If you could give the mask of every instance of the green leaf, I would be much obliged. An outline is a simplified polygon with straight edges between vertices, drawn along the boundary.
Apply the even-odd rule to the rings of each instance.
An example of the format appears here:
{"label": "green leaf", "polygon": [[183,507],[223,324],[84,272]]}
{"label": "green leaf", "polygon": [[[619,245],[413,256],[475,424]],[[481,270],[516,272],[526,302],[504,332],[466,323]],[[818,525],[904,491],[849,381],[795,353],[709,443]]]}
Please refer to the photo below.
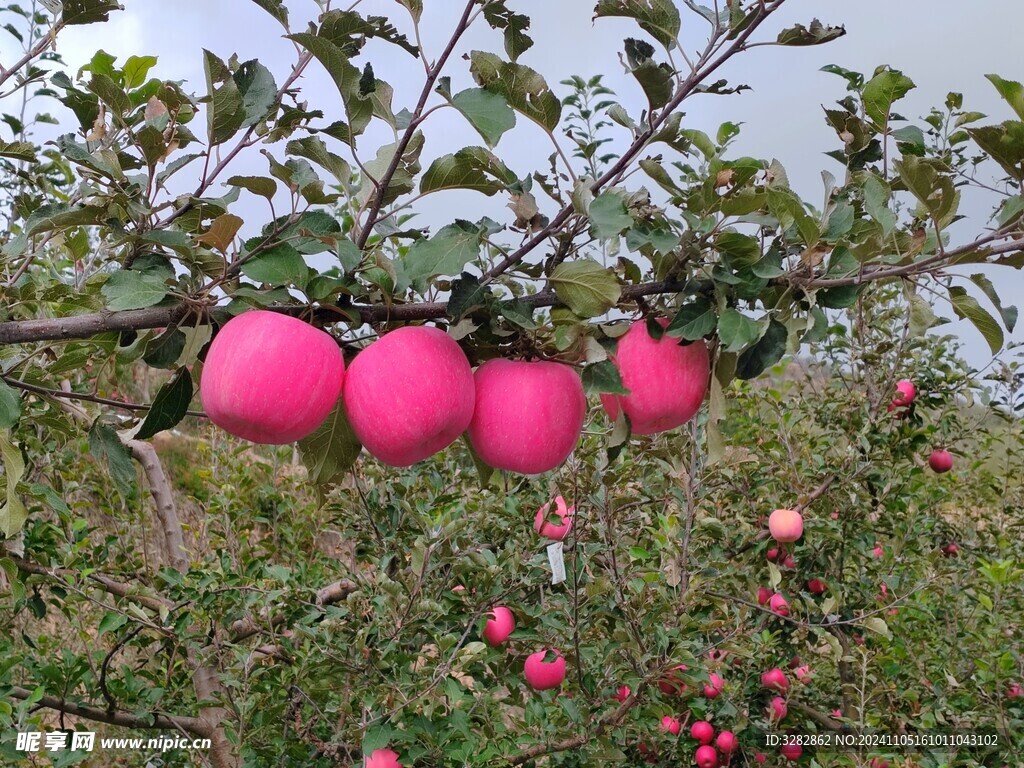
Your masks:
{"label": "green leaf", "polygon": [[665,333],[671,337],[694,341],[702,338],[714,331],[718,324],[718,318],[710,301],[703,296],[699,296],[693,301],[682,306],[666,328]]}
{"label": "green leaf", "polygon": [[17,491],[17,486],[25,474],[25,465],[21,450],[12,442],[9,430],[0,430],[0,455],[3,461],[4,469],[4,481],[6,485],[6,494],[4,503],[0,510],[0,530],[8,540],[20,531],[27,517],[28,513]]}
{"label": "green leaf", "polygon": [[785,355],[788,332],[786,326],[772,317],[767,328],[761,338],[752,346],[741,354],[737,360],[736,375],[739,379],[746,380],[754,378],[770,367],[776,364]]}
{"label": "green leaf", "polygon": [[977,273],[970,276],[971,281],[981,289],[1000,313],[1007,331],[1011,333],[1013,332],[1018,316],[1018,310],[1016,306],[1008,305],[1004,307],[998,294],[991,280],[984,274]]}
{"label": "green leaf", "polygon": [[888,237],[894,229],[898,220],[896,215],[889,207],[891,192],[889,185],[875,174],[869,174],[863,185],[865,207],[870,216],[882,226],[883,236]]}
{"label": "green leaf", "polygon": [[670,49],[674,47],[681,28],[681,18],[675,3],[670,0],[599,0],[595,9],[595,17],[625,17],[635,19],[640,27],[664,46]]}
{"label": "green leaf", "polygon": [[324,486],[338,483],[355,462],[362,448],[349,423],[341,399],[324,421],[312,434],[297,443],[304,464],[307,468],[309,480],[317,486]]}
{"label": "green leaf", "polygon": [[226,181],[228,185],[240,187],[254,194],[264,197],[269,200],[273,198],[277,191],[277,184],[275,180],[268,177],[246,176],[233,176]]}
{"label": "green leaf", "polygon": [[186,336],[180,329],[175,326],[168,327],[165,331],[154,338],[147,344],[143,359],[146,364],[152,367],[165,369],[173,367],[179,358],[185,346]]}
{"label": "green leaf", "polygon": [[241,98],[243,117],[240,127],[244,128],[255,124],[267,117],[277,103],[277,87],[271,72],[257,60],[251,60],[241,64],[233,76]]}
{"label": "green leaf", "polygon": [[109,310],[129,310],[146,308],[160,303],[169,293],[164,277],[156,274],[123,269],[112,274],[102,286],[101,293],[107,300],[106,305]]}
{"label": "green leaf", "polygon": [[908,94],[915,86],[914,82],[899,71],[883,67],[876,71],[874,77],[865,84],[862,93],[865,111],[879,129],[885,129],[888,124],[892,106],[896,102]]}
{"label": "green leaf", "polygon": [[306,48],[323,65],[334,82],[343,100],[348,118],[349,143],[354,145],[354,138],[362,133],[373,117],[373,102],[360,92],[360,81],[362,74],[350,61],[340,47],[324,37],[309,33],[300,33],[287,36]]}
{"label": "green leaf", "polygon": [[1004,336],[1001,328],[995,320],[972,296],[968,295],[964,288],[957,286],[951,286],[947,289],[954,312],[961,319],[968,319],[977,329],[989,345],[993,355],[998,354],[1004,343]]}
{"label": "green leaf", "polygon": [[492,92],[483,88],[473,88],[462,91],[451,98],[450,103],[465,117],[484,140],[488,147],[495,147],[505,132],[513,128],[516,122],[515,113],[501,94]]}
{"label": "green leaf", "polygon": [[938,171],[935,166],[923,159],[911,155],[907,155],[895,164],[901,179],[907,188],[924,206],[935,219],[941,221],[950,213],[954,211],[959,199],[952,179],[947,175]]}
{"label": "green leaf", "polygon": [[729,352],[739,352],[747,348],[759,339],[765,331],[765,327],[760,323],[744,315],[733,308],[727,308],[721,314],[718,324],[718,333],[725,350]]}
{"label": "green leaf", "polygon": [[35,146],[28,142],[16,142],[8,143],[0,140],[0,157],[5,157],[17,161],[33,163],[37,162]]}
{"label": "green leaf", "polygon": [[486,489],[489,485],[492,478],[495,472],[494,468],[487,465],[474,449],[468,437],[468,433],[463,433],[462,438],[467,450],[470,455],[476,470],[481,489]]}
{"label": "green leaf", "polygon": [[401,5],[405,7],[409,12],[414,21],[418,23],[421,19],[423,8],[423,4],[422,0],[395,0]]}
{"label": "green leaf", "polygon": [[[304,285],[308,276],[308,268],[300,252],[288,242],[278,242],[257,255],[245,261],[240,268],[243,275],[257,282],[273,285]],[[263,238],[253,238],[246,242],[246,248],[259,246]]]}
{"label": "green leaf", "polygon": [[808,214],[799,198],[788,189],[777,187],[769,187],[767,191],[767,199],[769,211],[778,219],[784,231],[795,225],[805,245],[810,246],[817,244],[820,234],[818,223]]}
{"label": "green leaf", "polygon": [[221,144],[231,138],[241,126],[246,116],[238,86],[224,62],[208,50],[204,49],[204,69],[206,76],[208,94],[206,107],[207,117],[207,132],[209,143],[213,145]]}
{"label": "green leaf", "polygon": [[153,56],[138,56],[132,55],[126,61],[122,69],[125,88],[130,89],[137,88],[145,83],[147,75],[150,69],[158,63],[157,57]]}
{"label": "green leaf", "polygon": [[7,430],[13,427],[20,418],[22,405],[18,391],[8,385],[4,382],[0,380],[0,430]]}
{"label": "green leaf", "polygon": [[846,32],[844,27],[835,27],[823,25],[818,19],[813,19],[808,28],[801,24],[780,31],[777,41],[780,45],[789,46],[808,46],[824,44],[843,36]]}
{"label": "green leaf", "polygon": [[447,306],[447,315],[457,322],[465,315],[484,306],[490,294],[486,287],[480,285],[479,278],[467,272],[463,272],[460,278],[453,281]]}
{"label": "green leaf", "polygon": [[492,28],[502,30],[504,34],[504,43],[506,52],[512,61],[516,61],[519,56],[534,45],[534,41],[524,31],[530,27],[531,19],[524,14],[516,13],[507,8],[504,0],[492,0],[483,7],[484,18]]}
{"label": "green leaf", "polygon": [[594,198],[589,207],[589,217],[591,224],[591,230],[594,236],[603,240],[614,238],[633,225],[633,219],[627,212],[624,198],[620,194],[610,191],[606,191]]}
{"label": "green leaf", "polygon": [[1024,87],[1019,81],[1006,80],[995,74],[989,74],[985,77],[991,81],[1002,98],[1010,105],[1020,119],[1024,121]]}
{"label": "green leaf", "polygon": [[983,126],[965,129],[983,151],[987,153],[1015,179],[1019,181],[1024,180],[1024,121],[1008,121],[996,126]]}
{"label": "green leaf", "polygon": [[533,318],[534,308],[527,303],[516,300],[501,302],[499,306],[501,315],[509,322],[519,327],[529,331],[537,331],[539,327]]}
{"label": "green leaf", "polygon": [[107,611],[104,615],[99,624],[96,631],[97,640],[105,633],[115,631],[125,625],[130,619],[121,612]]}
{"label": "green leaf", "polygon": [[288,10],[282,0],[251,0],[256,4],[262,8],[279,22],[286,29],[288,29]]}
{"label": "green leaf", "polygon": [[467,147],[455,153],[442,156],[436,159],[422,176],[420,183],[420,193],[425,194],[441,190],[461,188],[480,192],[489,196],[504,190],[518,178],[492,153],[480,147]]}
{"label": "green leaf", "polygon": [[664,64],[658,64],[652,59],[648,59],[632,69],[632,73],[639,83],[646,96],[651,110],[659,109],[669,102],[674,90],[674,82],[671,68]]}
{"label": "green leaf", "polygon": [[299,140],[288,141],[285,150],[287,154],[305,158],[322,167],[333,175],[342,187],[348,187],[351,182],[352,173],[350,165],[341,157],[329,151],[323,141],[312,135]]}
{"label": "green leaf", "polygon": [[122,10],[122,6],[115,0],[63,0],[62,22],[65,26],[82,25],[98,22],[105,22],[109,20],[109,13],[113,11]]}
{"label": "green leaf", "polygon": [[459,220],[454,223],[443,227],[433,238],[417,240],[402,259],[406,276],[419,291],[425,290],[431,278],[441,275],[456,275],[461,273],[467,264],[478,258],[482,240],[480,230],[470,222]]}
{"label": "green leaf", "polygon": [[923,297],[915,293],[910,296],[910,310],[909,333],[914,337],[923,336],[928,329],[935,325],[937,319],[930,303]]}
{"label": "green leaf", "polygon": [[100,463],[105,465],[115,484],[124,497],[129,496],[136,478],[135,470],[129,451],[119,438],[113,426],[104,423],[97,419],[90,428],[89,435],[90,452]]}
{"label": "green leaf", "polygon": [[580,317],[594,317],[603,314],[615,306],[621,295],[621,288],[613,271],[603,267],[593,259],[585,258],[561,263],[552,273],[549,280],[558,298]]}
{"label": "green leaf", "polygon": [[190,372],[185,368],[181,368],[159,391],[140,429],[136,434],[136,439],[145,440],[160,432],[173,427],[179,423],[186,414],[193,395],[193,387]]}
{"label": "green leaf", "polygon": [[625,388],[617,368],[609,359],[588,365],[583,369],[582,380],[585,392],[589,395],[605,393],[605,394],[628,395],[630,391]]}
{"label": "green leaf", "polygon": [[510,107],[529,119],[534,121],[550,133],[558,126],[561,114],[561,102],[551,90],[542,76],[534,70],[523,65],[503,61],[496,55],[482,51],[473,51],[470,55],[470,70],[478,84],[488,91],[503,96]]}

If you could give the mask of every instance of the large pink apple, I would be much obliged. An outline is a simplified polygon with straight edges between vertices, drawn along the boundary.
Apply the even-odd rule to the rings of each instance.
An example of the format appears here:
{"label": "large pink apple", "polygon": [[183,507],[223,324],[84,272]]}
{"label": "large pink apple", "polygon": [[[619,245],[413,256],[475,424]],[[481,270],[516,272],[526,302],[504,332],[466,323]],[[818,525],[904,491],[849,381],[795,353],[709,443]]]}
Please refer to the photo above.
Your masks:
{"label": "large pink apple", "polygon": [[762,674],[761,679],[762,685],[767,688],[785,693],[789,688],[789,680],[783,671],[780,668],[776,667]]}
{"label": "large pink apple", "polygon": [[891,401],[892,406],[908,406],[914,401],[916,393],[916,387],[912,381],[905,379],[896,383],[896,392]]}
{"label": "large pink apple", "polygon": [[710,722],[702,720],[693,723],[690,730],[691,737],[699,743],[705,745],[710,744],[714,737],[714,729]]}
{"label": "large pink apple", "polygon": [[[562,541],[571,529],[576,505],[568,506],[562,496],[557,496],[553,502],[556,508],[553,515],[550,510],[551,503],[546,504],[539,508],[535,518],[535,530],[542,536],[554,541]],[[548,521],[548,516],[560,518],[561,523],[557,524]]]}
{"label": "large pink apple", "polygon": [[494,358],[480,366],[475,373],[476,403],[468,435],[474,449],[481,459],[491,467],[526,474],[539,474],[555,468],[566,460],[578,442],[586,415],[586,398],[579,375],[571,366],[548,361],[516,361]]}
{"label": "large pink apple", "polygon": [[769,530],[773,538],[780,543],[796,542],[803,533],[803,520],[799,511],[787,509],[775,509],[769,517]]}
{"label": "large pink apple", "polygon": [[[619,340],[615,354],[610,357],[618,369],[624,386],[629,391],[629,395],[602,395],[601,400],[610,419],[617,420],[620,409],[629,417],[632,433],[646,435],[671,430],[687,422],[698,412],[707,390],[710,372],[707,345],[701,340],[682,346],[678,339],[664,335],[657,342],[648,334],[645,320],[637,320]],[[657,320],[664,328],[669,324],[666,318]]]}
{"label": "large pink apple", "polygon": [[947,450],[941,449],[936,449],[930,455],[928,461],[929,465],[934,472],[939,473],[945,473],[952,469],[953,463],[953,457]]}
{"label": "large pink apple", "polygon": [[493,617],[486,622],[483,632],[484,639],[492,646],[502,645],[515,629],[515,619],[510,609],[503,606],[496,606],[489,614]]}
{"label": "large pink apple", "polygon": [[699,746],[696,751],[695,756],[695,763],[698,768],[718,768],[719,764],[717,751],[710,745]]}
{"label": "large pink apple", "polygon": [[212,422],[229,433],[253,442],[267,444],[287,444],[308,436],[326,419],[341,393],[345,377],[344,360],[338,345],[330,335],[298,319],[276,312],[253,310],[234,317],[220,329],[208,350],[201,375],[200,390],[204,410]]}
{"label": "large pink apple", "polygon": [[681,724],[678,719],[667,715],[662,718],[659,728],[661,730],[669,733],[672,735],[678,735],[681,730]]}
{"label": "large pink apple", "polygon": [[[524,672],[527,683],[535,690],[546,690],[559,687],[565,679],[566,673],[566,663],[564,658],[556,649],[539,651],[529,656],[524,664]],[[544,661],[549,652],[555,656],[551,661]]]}
{"label": "large pink apple", "polygon": [[365,760],[365,768],[403,768],[398,759],[399,755],[391,749],[377,749]]}
{"label": "large pink apple", "polygon": [[803,752],[802,747],[798,744],[785,744],[780,747],[780,754],[788,760],[791,761],[797,761],[801,757]]}
{"label": "large pink apple", "polygon": [[472,418],[475,394],[472,370],[466,357],[456,342],[441,330],[427,326],[406,326],[387,333],[361,351],[352,362],[345,380],[343,400],[350,424],[357,437],[371,454],[386,464],[401,467],[408,466],[427,458],[448,446],[464,432]]}

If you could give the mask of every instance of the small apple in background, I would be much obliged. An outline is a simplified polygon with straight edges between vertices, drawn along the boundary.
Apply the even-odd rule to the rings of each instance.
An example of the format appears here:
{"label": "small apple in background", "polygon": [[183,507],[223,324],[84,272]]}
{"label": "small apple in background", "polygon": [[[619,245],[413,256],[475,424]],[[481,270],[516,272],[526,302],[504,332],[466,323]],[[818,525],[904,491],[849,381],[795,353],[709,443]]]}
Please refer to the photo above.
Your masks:
{"label": "small apple in background", "polygon": [[773,722],[779,722],[787,716],[788,712],[788,707],[785,700],[781,697],[777,696],[772,698],[769,704],[768,711],[769,720]]}
{"label": "small apple in background", "polygon": [[[649,335],[645,319],[634,321],[629,329],[618,341],[615,353],[609,357],[617,368],[628,395],[601,395],[602,404],[610,419],[615,422],[621,409],[629,417],[632,434],[647,435],[674,429],[694,418],[702,403],[709,383],[710,371],[708,349],[703,339],[683,346],[676,338],[664,335],[657,341]],[[668,319],[662,318],[657,321],[663,328],[668,326]]]}
{"label": "small apple in background", "polygon": [[808,665],[798,666],[794,671],[794,676],[800,683],[806,685],[811,683],[813,673]]}
{"label": "small apple in background", "polygon": [[715,699],[723,692],[725,685],[724,679],[720,676],[714,673],[709,673],[709,682],[704,686],[703,691],[705,697],[709,699]]}
{"label": "small apple in background", "polygon": [[514,616],[509,608],[502,606],[497,606],[489,612],[493,617],[486,622],[483,632],[484,639],[492,646],[501,645],[511,634],[516,626]]}
{"label": "small apple in background", "polygon": [[807,587],[808,591],[819,596],[824,594],[827,590],[827,585],[823,580],[817,578],[807,581]]}
{"label": "small apple in background", "polygon": [[1006,698],[1011,700],[1020,698],[1024,698],[1024,687],[1015,682],[1008,685],[1006,691]]}
{"label": "small apple in background", "polygon": [[803,665],[799,655],[794,655],[791,659],[788,666],[789,668],[794,670]]}
{"label": "small apple in background", "polygon": [[659,688],[664,695],[676,695],[681,696],[687,687],[678,674],[678,671],[688,671],[688,666],[681,664],[675,667],[659,680]]}
{"label": "small apple in background", "polygon": [[904,407],[908,406],[914,401],[916,393],[916,388],[912,381],[904,379],[896,382],[896,393],[891,400],[891,404],[896,407]]}
{"label": "small apple in background", "polygon": [[773,595],[772,591],[765,587],[762,586],[758,588],[757,599],[758,604],[762,606],[766,605],[771,599]]}
{"label": "small apple in background", "polygon": [[780,555],[780,550],[777,548],[773,548],[766,551],[766,559],[770,562],[778,562]]}
{"label": "small apple in background", "polygon": [[655,764],[658,760],[658,753],[656,747],[650,745],[645,742],[641,742],[637,744],[637,749],[642,759],[649,764]]}
{"label": "small apple in background", "polygon": [[733,753],[738,747],[738,741],[735,735],[729,731],[721,731],[718,735],[715,741],[715,745],[720,752],[727,756]]}
{"label": "small apple in background", "polygon": [[803,533],[803,518],[799,511],[787,509],[777,509],[770,514],[768,526],[771,536],[780,543],[788,543],[797,541]]}
{"label": "small apple in background", "polygon": [[431,326],[405,326],[387,333],[359,352],[349,367],[343,391],[343,403],[353,432],[369,453],[385,464],[404,468],[426,459],[450,445],[467,429],[473,416],[475,401],[475,385],[470,364],[458,344],[444,332]]}
{"label": "small apple in background", "polygon": [[483,363],[475,372],[475,408],[468,429],[469,440],[483,462],[494,468],[531,475],[547,472],[561,465],[573,451],[581,435],[587,408],[586,398],[580,377],[572,366],[549,361],[515,361],[498,358]]}
{"label": "small apple in background", "polygon": [[672,735],[678,735],[681,730],[681,725],[678,719],[670,716],[663,717],[659,726],[660,730],[670,733]]}
{"label": "small apple in background", "polygon": [[714,727],[707,721],[701,720],[693,723],[690,729],[690,736],[700,744],[706,745],[711,743],[714,738]]}
{"label": "small apple in background", "polygon": [[695,763],[698,768],[718,768],[719,764],[718,759],[718,755],[715,749],[708,745],[702,745],[696,750],[695,757]]}
{"label": "small apple in background", "polygon": [[793,761],[799,760],[802,755],[803,751],[801,746],[797,744],[785,744],[780,747],[780,754],[788,760]]}
{"label": "small apple in background", "polygon": [[770,609],[776,614],[784,617],[789,615],[789,604],[782,595],[777,593],[770,598],[769,605]]}
{"label": "small apple in background", "polygon": [[951,542],[943,546],[941,551],[945,556],[950,557],[957,557],[959,553],[959,546],[955,542]]}
{"label": "small apple in background", "polygon": [[[553,501],[542,506],[536,514],[534,528],[540,535],[553,541],[562,541],[568,533],[572,526],[572,522],[576,509],[575,504],[569,507],[562,496],[557,496]],[[548,521],[548,516],[552,517],[557,516],[562,524],[557,524]],[[555,506],[555,512],[551,512],[552,502]]]}
{"label": "small apple in background", "polygon": [[935,472],[939,474],[945,473],[951,470],[953,465],[953,457],[946,449],[935,449],[930,455],[928,461],[930,468]]}
{"label": "small apple in background", "polygon": [[890,765],[889,760],[877,757],[872,759],[870,766],[870,768],[889,768]]}
{"label": "small apple in background", "polygon": [[765,764],[767,761],[767,755],[761,752],[757,752],[754,756],[754,760],[759,764]]}
{"label": "small apple in background", "polygon": [[761,681],[764,687],[784,693],[788,691],[789,687],[789,680],[783,671],[779,668],[775,667],[762,674]]}
{"label": "small apple in background", "polygon": [[841,709],[837,708],[831,712],[831,716],[838,719],[842,719],[843,715]]}
{"label": "small apple in background", "polygon": [[786,569],[792,570],[796,568],[796,563],[792,555],[787,554],[780,564],[781,568]]}
{"label": "small apple in background", "polygon": [[619,687],[616,692],[612,698],[617,701],[621,703],[627,700],[631,693],[631,689],[627,686],[624,685]]}
{"label": "small apple in background", "polygon": [[332,336],[294,317],[265,310],[251,310],[231,318],[217,333],[207,353],[200,381],[200,392],[204,410],[213,423],[230,434],[259,444],[288,444],[307,437],[323,423],[339,399],[346,378],[344,360],[338,344]]}
{"label": "small apple in background", "polygon": [[399,755],[391,749],[377,749],[365,760],[365,768],[403,768],[398,759]]}
{"label": "small apple in background", "polygon": [[884,549],[880,546],[876,546],[872,551],[873,556],[876,558],[881,558],[884,554]]}
{"label": "small apple in background", "polygon": [[[557,650],[549,649],[539,651],[529,656],[524,664],[524,672],[527,683],[535,690],[540,691],[559,687],[565,679],[566,673],[566,663],[564,658]],[[555,657],[550,661],[545,661],[545,657],[552,653]]]}

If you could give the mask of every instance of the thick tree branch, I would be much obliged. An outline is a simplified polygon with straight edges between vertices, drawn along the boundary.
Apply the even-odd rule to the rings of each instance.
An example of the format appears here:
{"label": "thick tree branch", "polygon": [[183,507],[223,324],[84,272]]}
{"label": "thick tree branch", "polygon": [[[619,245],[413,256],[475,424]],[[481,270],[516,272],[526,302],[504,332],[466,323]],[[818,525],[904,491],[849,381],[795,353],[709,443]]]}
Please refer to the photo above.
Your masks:
{"label": "thick tree branch", "polygon": [[[102,708],[71,702],[53,696],[45,695],[37,701],[38,705],[76,717],[123,727],[142,729],[178,730],[202,737],[207,737],[211,734],[205,723],[196,718],[155,714],[141,715],[118,711],[111,711]],[[29,699],[33,691],[20,687],[14,687],[11,694],[14,698],[21,700]]]}
{"label": "thick tree branch", "polygon": [[164,544],[164,553],[168,566],[183,574],[189,570],[189,563],[185,550],[182,527],[177,512],[170,484],[152,443],[135,439],[122,441],[142,467],[149,483],[155,506],[157,518],[161,526]]}
{"label": "thick tree branch", "polygon": [[[173,607],[173,602],[157,594],[141,592],[143,588],[121,582],[107,575],[95,572],[91,572],[86,578],[111,595],[130,600],[150,609],[158,612],[162,609],[169,609]],[[81,578],[81,573],[78,569],[52,568],[18,558],[10,558],[22,573],[44,576],[62,583],[69,578]]]}
{"label": "thick tree branch", "polygon": [[[342,579],[322,588],[316,593],[316,606],[326,606],[341,602],[357,589],[357,585],[350,580]],[[260,632],[268,624],[253,617],[247,617],[234,622],[229,629],[230,642],[238,643]],[[279,626],[285,621],[285,617],[279,614],[272,617],[269,622],[269,626]]]}

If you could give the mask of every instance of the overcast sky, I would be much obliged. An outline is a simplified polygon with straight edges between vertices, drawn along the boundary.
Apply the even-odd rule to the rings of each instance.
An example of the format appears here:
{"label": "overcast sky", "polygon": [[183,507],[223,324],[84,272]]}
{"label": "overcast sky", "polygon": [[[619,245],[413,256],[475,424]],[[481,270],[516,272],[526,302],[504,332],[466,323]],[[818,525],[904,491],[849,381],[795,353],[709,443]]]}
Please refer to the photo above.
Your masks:
{"label": "overcast sky", "polygon": [[[845,25],[848,35],[830,44],[812,48],[758,48],[733,60],[720,74],[734,83],[745,83],[754,89],[735,96],[704,96],[688,102],[686,124],[713,132],[722,121],[744,122],[735,153],[778,159],[787,168],[791,183],[804,198],[821,205],[823,168],[839,176],[842,166],[822,154],[837,147],[835,134],[824,122],[822,108],[845,95],[845,82],[819,69],[830,62],[869,74],[881,63],[903,70],[919,86],[897,109],[913,119],[942,104],[948,91],[963,91],[966,108],[986,113],[996,123],[1013,116],[983,75],[995,72],[1009,79],[1024,80],[1020,38],[1024,28],[1024,3],[1001,0],[901,0],[861,0],[856,4],[811,0],[793,0],[757,34],[769,40],[783,27],[817,17],[827,24]],[[120,0],[127,10],[113,15],[109,24],[72,28],[62,33],[59,47],[67,62],[77,69],[100,47],[123,61],[128,55],[158,55],[157,77],[188,80],[185,86],[201,96],[205,91],[201,50],[206,47],[225,59],[235,52],[242,61],[256,57],[270,69],[279,83],[286,77],[296,52],[278,24],[249,0]],[[632,22],[615,19],[592,20],[594,0],[511,0],[509,5],[532,16],[535,45],[520,61],[540,71],[562,97],[566,91],[557,82],[575,73],[587,77],[601,72],[631,114],[638,114],[644,102],[637,85],[619,63],[618,54],[625,36],[643,36]],[[395,111],[413,105],[422,85],[422,66],[395,47],[366,48],[377,75],[395,87]],[[436,229],[457,217],[488,215],[506,222],[505,200],[459,192],[424,200],[419,221]],[[499,144],[498,153],[521,176],[544,166],[551,147],[536,127],[523,119]],[[424,167],[432,158],[481,141],[475,132],[453,110],[441,110],[427,123]],[[461,0],[424,0],[423,42],[431,59],[439,54],[462,7]],[[467,34],[449,66],[454,91],[471,85],[467,64],[459,55],[475,48],[502,51],[500,36],[481,23]],[[302,79],[304,98],[332,119],[342,116],[336,90],[316,62]],[[364,0],[357,6],[362,13],[387,15],[412,38],[408,17],[396,0]],[[974,329],[957,324],[969,361],[982,366],[991,358],[987,346]],[[990,207],[969,199],[962,208],[970,221],[959,229],[962,238],[983,230]],[[683,44],[693,50],[704,41],[706,24],[683,7]],[[1024,279],[1003,269],[997,283],[1006,302],[1024,299]],[[288,0],[294,30],[317,13],[313,0]],[[266,173],[266,164],[254,146],[234,173]],[[359,154],[372,157],[376,144],[391,140],[389,128],[369,134]],[[1024,332],[1017,330],[1010,339],[1024,341]],[[264,213],[253,208],[253,224]],[[939,306],[940,313],[950,315],[948,306]]]}

